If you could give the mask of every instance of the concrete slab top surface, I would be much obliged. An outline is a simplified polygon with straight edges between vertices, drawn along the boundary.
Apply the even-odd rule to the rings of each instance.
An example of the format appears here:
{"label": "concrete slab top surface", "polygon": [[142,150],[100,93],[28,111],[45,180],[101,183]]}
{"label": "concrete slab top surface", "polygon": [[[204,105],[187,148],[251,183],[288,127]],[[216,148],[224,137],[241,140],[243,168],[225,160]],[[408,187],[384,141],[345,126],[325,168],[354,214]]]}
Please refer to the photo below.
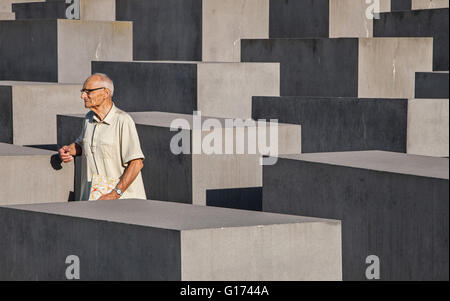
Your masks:
{"label": "concrete slab top surface", "polygon": [[124,199],[125,200],[101,201],[87,201],[63,203],[56,203],[25,205],[3,206],[5,208],[9,208],[36,212],[97,220],[175,230],[187,230],[236,227],[259,226],[280,224],[313,223],[321,222],[339,224],[341,221],[307,217],[260,212],[185,204],[179,203],[146,200]]}
{"label": "concrete slab top surface", "polygon": [[[0,80],[0,86],[10,86],[29,85],[59,85],[57,84],[59,83],[51,82],[41,82],[23,81],[12,81]],[[58,84],[60,85],[62,85],[62,84]]]}
{"label": "concrete slab top surface", "polygon": [[[166,112],[150,111],[147,112],[128,112],[136,124],[143,125],[161,127],[170,128],[172,123],[175,119],[186,120],[189,125],[189,128],[182,126],[183,129],[194,129],[193,119],[193,115],[189,114],[171,113]],[[206,120],[211,118],[219,121],[222,127],[228,127],[226,122],[224,118],[213,117],[203,116],[202,114],[201,119],[202,123]],[[82,114],[60,114],[64,116],[82,118],[86,116]],[[237,123],[230,127],[243,127],[246,125]],[[292,125],[279,123],[280,126],[294,126]]]}
{"label": "concrete slab top surface", "polygon": [[280,155],[279,158],[312,162],[350,167],[402,174],[426,177],[445,179],[449,180],[449,159],[443,158],[414,155],[400,153],[380,151],[354,151],[352,152],[343,152],[317,153],[294,155]]}
{"label": "concrete slab top surface", "polygon": [[56,152],[47,150],[28,147],[24,147],[22,146],[4,143],[0,143],[0,157],[5,156],[49,156],[55,154],[56,154]]}
{"label": "concrete slab top surface", "polygon": [[189,64],[194,65],[192,64],[201,65],[211,65],[215,64],[220,65],[245,65],[243,64],[252,65],[258,65],[271,64],[269,65],[280,64],[277,62],[238,62],[228,61],[230,62],[222,61],[217,62],[209,61],[178,61],[164,60],[156,61],[140,60],[142,61],[136,60],[132,60],[134,61],[99,61],[97,62],[104,63],[119,63],[140,64],[144,63],[151,64]]}

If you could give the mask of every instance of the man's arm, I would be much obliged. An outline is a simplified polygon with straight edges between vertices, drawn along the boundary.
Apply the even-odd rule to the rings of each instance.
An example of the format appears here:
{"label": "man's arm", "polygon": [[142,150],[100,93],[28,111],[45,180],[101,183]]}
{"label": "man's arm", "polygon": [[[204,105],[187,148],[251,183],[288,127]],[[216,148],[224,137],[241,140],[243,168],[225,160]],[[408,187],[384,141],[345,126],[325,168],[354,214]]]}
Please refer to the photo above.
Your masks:
{"label": "man's arm", "polygon": [[75,156],[80,156],[82,153],[82,149],[78,144],[74,143],[73,143],[68,146],[63,146],[60,150],[59,148],[59,153],[61,160],[65,163],[71,162]]}
{"label": "man's arm", "polygon": [[[143,167],[144,166],[143,161],[142,159],[131,160],[130,162],[124,171],[123,175],[120,177],[120,181],[119,182],[115,187],[119,189],[123,192],[125,192],[127,188],[131,185],[136,178]],[[120,195],[114,190],[107,194],[106,194],[99,198],[99,200],[112,200],[120,198]]]}

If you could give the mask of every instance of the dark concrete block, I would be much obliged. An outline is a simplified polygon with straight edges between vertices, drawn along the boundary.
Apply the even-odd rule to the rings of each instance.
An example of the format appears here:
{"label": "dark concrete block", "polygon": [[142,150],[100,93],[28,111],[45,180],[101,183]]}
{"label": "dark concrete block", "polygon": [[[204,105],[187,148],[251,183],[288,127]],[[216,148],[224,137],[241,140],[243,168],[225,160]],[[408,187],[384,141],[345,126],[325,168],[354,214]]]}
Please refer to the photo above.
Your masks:
{"label": "dark concrete block", "polygon": [[369,99],[347,98],[318,98],[296,97],[253,97],[252,119],[276,119],[283,123],[298,124],[302,126],[302,153],[365,150],[382,150],[400,152],[406,152],[407,130],[407,99]]}
{"label": "dark concrete block", "polygon": [[107,74],[113,81],[115,85],[114,99],[119,107],[124,110],[130,112],[153,111],[161,111],[190,114],[197,109],[197,65],[195,64],[127,62],[102,62],[92,61],[92,73],[99,72]]}
{"label": "dark concrete block", "polygon": [[263,211],[342,219],[343,257],[343,280],[366,280],[365,271],[368,266],[365,261],[368,255],[377,255],[380,260],[380,280],[449,280],[449,159],[409,155],[385,152],[371,151],[369,152],[353,152],[310,154],[295,156],[282,156],[274,166],[265,166],[263,173]]}
{"label": "dark concrete block", "polygon": [[346,39],[263,39],[241,40],[241,61],[246,62],[280,62],[280,93],[284,96],[333,96],[358,97],[358,39],[344,38]]}
{"label": "dark concrete block", "polygon": [[[1,263],[0,280],[65,280],[66,256],[75,255],[80,258],[80,276],[82,280],[181,280],[181,271],[180,232],[176,230],[145,226],[132,222],[126,223],[113,222],[103,219],[85,218],[81,216],[59,215],[54,213],[38,212],[24,210],[1,208],[0,213],[2,221],[0,245],[2,254]],[[87,205],[76,202],[70,207]],[[17,248],[21,249],[19,253],[13,250]]]}
{"label": "dark concrete block", "polygon": [[412,9],[412,0],[391,0],[391,11],[408,11]]}
{"label": "dark concrete block", "polygon": [[329,37],[329,0],[310,0],[290,1],[270,0],[269,22],[269,38],[290,38],[313,37]]}
{"label": "dark concrete block", "polygon": [[58,49],[57,38],[57,20],[49,20],[17,21],[0,21],[0,41],[6,41],[0,48],[0,80],[22,80],[48,82],[58,82],[58,58],[57,53]]}
{"label": "dark concrete block", "polygon": [[112,62],[92,61],[92,71],[108,74],[114,82],[115,86],[114,98],[118,106],[127,111],[135,112],[156,111],[187,114],[191,114],[195,111],[201,111],[203,115],[208,116],[241,118],[246,119],[251,117],[251,96],[256,95],[262,95],[279,96],[280,65],[273,63],[245,63],[177,62]]}
{"label": "dark concrete block", "polygon": [[[127,199],[121,200],[0,207],[0,266],[0,280],[66,280],[65,273],[69,265],[65,262],[68,255],[75,255],[79,258],[80,280],[201,280],[205,281],[224,280],[341,280],[340,222],[336,221],[294,216],[153,201]],[[270,254],[264,251],[270,249]]]}
{"label": "dark concrete block", "polygon": [[[203,139],[211,131],[194,128],[192,115],[177,114],[160,112],[134,112],[129,115],[134,119],[140,140],[141,148],[145,156],[144,165],[142,173],[147,198],[156,200],[206,205],[206,190],[211,189],[224,189],[230,187],[241,188],[261,186],[262,178],[262,168],[260,162],[261,154],[259,150],[251,154],[247,147],[242,154],[215,154],[209,155],[201,151]],[[58,115],[58,145],[67,145],[71,143],[80,135],[84,115]],[[300,126],[280,124],[278,128],[280,138],[278,142],[278,153],[300,153]],[[185,143],[189,143],[190,151],[186,153],[174,154],[171,149],[171,141],[174,136],[178,137],[184,133]],[[75,186],[76,198],[79,199],[81,168],[80,163],[76,157],[75,174]],[[172,120],[185,120],[186,126],[179,130],[172,128]],[[244,142],[247,146],[249,128],[253,128],[256,134],[259,130],[251,126],[244,130]],[[231,137],[235,146],[240,139],[239,135],[235,134]],[[225,129],[225,119],[218,119]],[[225,130],[220,138],[225,141]],[[202,116],[202,121],[209,118]]]}
{"label": "dark concrete block", "polygon": [[116,20],[129,21],[133,21],[133,60],[177,60],[202,61],[202,0],[166,0],[162,1],[156,0],[116,0]]}
{"label": "dark concrete block", "polygon": [[230,208],[248,210],[258,211],[262,211],[262,187],[251,187],[249,188],[243,188],[221,189],[215,189],[207,190],[206,195],[206,205],[211,206]]}
{"label": "dark concrete block", "polygon": [[449,73],[425,72],[417,72],[415,79],[415,98],[419,98],[434,99],[432,98],[441,99],[449,99]]}
{"label": "dark concrete block", "polygon": [[0,107],[2,108],[0,111],[0,142],[9,143],[13,143],[13,125],[12,102],[12,86],[0,86]]}
{"label": "dark concrete block", "polygon": [[433,71],[449,71],[449,8],[443,8],[441,9],[434,9],[394,12],[390,13],[380,13],[380,19],[374,19],[374,37],[434,37],[433,50]]}
{"label": "dark concrete block", "polygon": [[18,3],[12,4],[12,10],[15,14],[16,20],[25,19],[66,19],[66,5],[65,1],[54,1],[52,2],[38,2],[22,3]]}

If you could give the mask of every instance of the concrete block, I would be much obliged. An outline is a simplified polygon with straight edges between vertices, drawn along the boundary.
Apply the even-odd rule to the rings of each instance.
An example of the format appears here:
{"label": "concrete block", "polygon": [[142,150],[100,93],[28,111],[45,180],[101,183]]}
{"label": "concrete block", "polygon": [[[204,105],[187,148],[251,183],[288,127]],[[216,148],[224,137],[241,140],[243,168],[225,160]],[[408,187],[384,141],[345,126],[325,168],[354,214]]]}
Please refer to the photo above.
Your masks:
{"label": "concrete block", "polygon": [[380,263],[380,279],[385,281],[394,280],[449,280],[449,159],[374,151],[327,153],[282,156],[276,165],[264,167],[263,211],[337,219],[342,220],[343,264],[343,280],[366,280],[366,258],[370,255],[378,256]]}
{"label": "concrete block", "polygon": [[269,38],[269,0],[231,0],[227,1],[219,0],[203,0],[202,11],[202,55],[203,61],[230,62],[240,62],[240,39],[245,38]]}
{"label": "concrete block", "polygon": [[83,85],[15,82],[4,82],[0,81],[0,101],[2,108],[2,122],[0,124],[0,141],[20,145],[48,145],[57,143],[56,114],[66,114],[87,113],[83,102],[80,98],[80,90]]}
{"label": "concrete block", "polygon": [[415,98],[449,98],[449,72],[417,72],[415,79]]}
{"label": "concrete block", "polygon": [[124,200],[85,202],[73,202],[65,204],[47,204],[0,207],[0,219],[4,226],[0,227],[0,280],[66,280],[65,271],[68,266],[65,262],[67,255],[77,255],[80,262],[80,280],[143,280],[222,281],[303,280],[342,280],[340,221],[238,210],[153,201],[128,199]]}
{"label": "concrete block", "polygon": [[407,99],[374,99],[340,98],[296,97],[253,97],[252,118],[257,119],[278,119],[280,123],[298,124],[302,126],[302,153],[366,150],[382,150],[400,152],[406,152],[407,131]]}
{"label": "concrete block", "polygon": [[442,157],[449,157],[449,99],[411,99],[408,103],[408,136],[407,151],[411,154]]}
{"label": "concrete block", "polygon": [[[225,126],[223,119],[218,119],[223,127],[218,136],[222,141],[222,152],[218,151],[211,154],[208,154],[202,150],[202,143],[206,143],[205,137],[211,134],[211,130],[193,128],[193,115],[153,112],[130,113],[135,122],[140,139],[141,147],[146,157],[142,174],[146,190],[147,198],[168,201],[206,205],[206,190],[211,189],[250,187],[257,187],[262,185],[262,167],[260,163],[261,153],[258,147],[253,155],[247,142],[249,131],[253,130],[258,134],[261,129],[257,129],[253,126],[248,127],[236,126],[231,127]],[[301,153],[301,134],[299,125],[278,124],[278,153]],[[63,145],[73,142],[80,134],[83,117],[78,115],[63,116],[58,114],[58,144]],[[190,146],[191,152],[175,155],[171,150],[171,142],[174,135],[184,135]],[[226,137],[224,135],[231,130],[230,138],[233,143],[232,154],[225,154]],[[181,130],[171,129],[171,124],[174,119],[184,119],[186,124]],[[244,144],[244,151],[239,155],[236,147],[242,136]],[[82,162],[77,167],[77,181],[80,181]],[[79,197],[77,186],[76,188],[76,198]],[[202,116],[202,121],[209,118]]]}
{"label": "concrete block", "polygon": [[12,12],[12,4],[14,3],[18,3],[35,2],[43,2],[46,0],[1,0],[0,3],[0,12]]}
{"label": "concrete block", "polygon": [[15,20],[15,14],[10,12],[0,12],[0,20]]}
{"label": "concrete block", "polygon": [[91,60],[130,60],[132,56],[132,22],[81,21],[73,20],[17,20],[15,21],[0,21],[0,40],[9,41],[0,48],[0,80],[44,81],[49,82],[72,83],[82,83],[91,73],[90,66]]}
{"label": "concrete block", "polygon": [[10,144],[0,143],[0,205],[27,204],[37,203],[66,202],[73,197],[74,173],[74,167],[72,163],[61,166],[54,156],[56,152],[19,146]]}
{"label": "concrete block", "polygon": [[[51,1],[43,2],[23,3],[13,4],[13,10],[16,14],[16,19],[67,19],[66,12],[68,7],[73,4],[68,4],[63,0],[61,1]],[[115,0],[80,0],[79,12],[80,12],[79,20],[108,21],[115,21],[116,14],[115,9],[116,7]]]}
{"label": "concrete block", "polygon": [[412,0],[412,10],[429,9],[444,8],[448,8],[449,6],[449,0]]}
{"label": "concrete block", "polygon": [[117,105],[126,111],[132,112],[151,111],[160,111],[189,114],[196,110],[201,111],[204,116],[243,118],[251,118],[251,96],[259,95],[279,96],[280,86],[280,66],[276,63],[180,63],[174,62],[170,63],[152,62],[92,62],[92,72],[100,72],[108,74],[115,83],[115,93],[114,97]]}
{"label": "concrete block", "polygon": [[392,12],[397,11],[407,11],[411,10],[412,6],[412,0],[391,0],[391,10]]}
{"label": "concrete block", "polygon": [[361,37],[373,37],[373,15],[381,12],[390,11],[391,0],[380,0],[378,8],[374,3],[358,0],[312,0],[286,1],[270,0],[270,38],[294,38]]}
{"label": "concrete block", "polygon": [[432,71],[432,62],[433,42],[431,38],[339,38],[337,39],[271,39],[261,40],[257,39],[241,41],[242,61],[247,62],[280,62],[280,92],[282,96],[313,96],[336,97],[385,98],[414,98],[414,74],[418,71]]}
{"label": "concrete block", "polygon": [[442,9],[422,10],[385,13],[380,14],[380,19],[374,21],[374,37],[433,37],[433,71],[449,71],[449,65],[449,8]]}

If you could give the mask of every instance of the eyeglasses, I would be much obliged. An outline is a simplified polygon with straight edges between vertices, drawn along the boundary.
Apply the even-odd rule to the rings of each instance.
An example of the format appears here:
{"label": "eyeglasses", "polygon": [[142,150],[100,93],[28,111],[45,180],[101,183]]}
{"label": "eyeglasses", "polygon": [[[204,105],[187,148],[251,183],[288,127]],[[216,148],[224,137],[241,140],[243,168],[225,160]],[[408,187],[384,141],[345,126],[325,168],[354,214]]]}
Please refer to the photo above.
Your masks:
{"label": "eyeglasses", "polygon": [[80,91],[81,93],[85,93],[89,95],[90,93],[97,90],[103,89],[106,87],[98,87],[100,88],[88,89],[81,89]]}

